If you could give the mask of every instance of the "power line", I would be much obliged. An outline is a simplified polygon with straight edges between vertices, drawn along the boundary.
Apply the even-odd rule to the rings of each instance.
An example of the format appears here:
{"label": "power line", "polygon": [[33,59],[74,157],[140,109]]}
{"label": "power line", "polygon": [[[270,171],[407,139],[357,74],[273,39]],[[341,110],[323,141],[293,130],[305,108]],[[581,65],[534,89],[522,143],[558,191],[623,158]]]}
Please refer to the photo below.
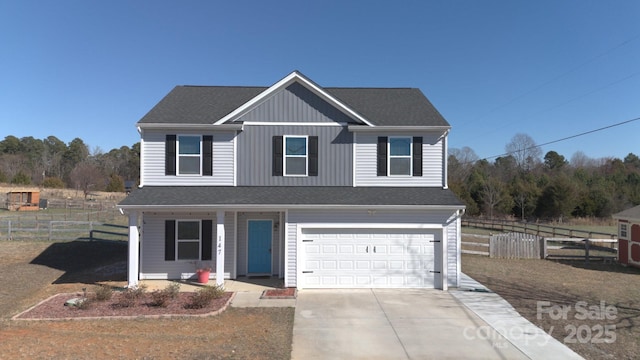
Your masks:
{"label": "power line", "polygon": [[483,115],[479,116],[476,120],[480,119],[514,102],[523,98],[568,75],[587,65],[624,46],[630,43],[639,38],[640,38],[640,34],[637,34],[595,56],[590,58],[576,66],[562,73],[539,85],[530,90],[523,93],[514,97],[506,102],[491,109]]}
{"label": "power line", "polygon": [[[615,127],[623,125],[636,121],[640,120],[640,116],[635,118],[631,119],[596,129],[569,136],[559,139],[536,145],[525,148],[519,151],[524,151],[533,149],[560,142],[575,138],[586,135],[601,131]],[[486,160],[500,157],[510,155],[510,153],[504,153],[502,154],[483,158],[480,160]]]}

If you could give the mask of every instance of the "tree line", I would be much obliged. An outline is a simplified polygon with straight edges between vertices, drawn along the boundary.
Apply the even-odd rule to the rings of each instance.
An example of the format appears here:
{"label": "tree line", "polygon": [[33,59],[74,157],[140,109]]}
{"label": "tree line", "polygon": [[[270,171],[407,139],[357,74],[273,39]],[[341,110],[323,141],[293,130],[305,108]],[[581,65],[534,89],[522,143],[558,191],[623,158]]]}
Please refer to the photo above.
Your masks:
{"label": "tree line", "polygon": [[[467,206],[467,214],[476,216],[497,217],[511,216],[522,219],[560,220],[570,217],[609,217],[615,213],[640,203],[640,157],[630,152],[624,159],[612,158],[591,159],[581,152],[574,153],[570,160],[554,151],[547,152],[544,156],[531,137],[525,134],[516,134],[505,147],[506,155],[498,157],[491,161],[479,158],[471,148],[450,149],[448,160],[448,185]],[[125,190],[125,181],[139,183],[140,160],[140,143],[113,149],[106,153],[98,148],[91,151],[81,138],[76,138],[67,144],[52,135],[42,140],[31,137],[18,138],[10,135],[0,142],[0,183],[41,186],[47,188],[72,188],[82,190],[86,195],[91,191],[121,192]]]}
{"label": "tree line", "polygon": [[50,136],[44,139],[37,139],[33,137],[26,137],[18,138],[9,134],[0,143],[0,183],[9,183],[15,185],[30,185],[48,188],[72,188],[82,190],[86,197],[90,191],[98,191],[121,192],[125,190],[125,181],[139,182],[140,152],[140,143],[136,143],[131,147],[123,146],[118,149],[113,149],[106,153],[97,147],[92,152],[82,139],[76,138],[67,144],[54,136]]}
{"label": "tree line", "polygon": [[568,160],[562,155],[552,150],[542,156],[542,152],[529,135],[517,133],[505,147],[505,155],[496,158],[491,162],[486,159],[480,159],[471,148],[451,149],[448,158],[448,180],[449,186],[467,206],[467,215],[491,217],[513,217],[525,220],[548,220],[559,221],[572,217],[592,217],[607,218],[615,213],[636,205],[640,204],[640,157],[630,152],[624,159],[612,158],[589,159],[583,152],[577,152]]}

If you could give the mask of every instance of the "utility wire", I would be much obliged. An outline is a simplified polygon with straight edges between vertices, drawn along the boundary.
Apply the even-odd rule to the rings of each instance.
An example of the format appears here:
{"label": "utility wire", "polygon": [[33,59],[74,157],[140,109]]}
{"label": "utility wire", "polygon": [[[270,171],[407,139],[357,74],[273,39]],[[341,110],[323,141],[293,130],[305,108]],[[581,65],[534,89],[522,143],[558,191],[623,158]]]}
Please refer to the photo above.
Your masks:
{"label": "utility wire", "polygon": [[[636,121],[640,120],[640,116],[635,118],[631,119],[596,129],[569,136],[559,139],[551,141],[541,144],[535,145],[519,150],[520,151],[525,151],[564,141],[582,136],[601,131],[615,127],[623,125]],[[480,160],[486,160],[500,157],[509,155],[512,153],[504,153],[501,154],[483,158]]]}
{"label": "utility wire", "polygon": [[483,115],[479,116],[476,120],[483,118],[492,113],[514,102],[523,98],[568,75],[604,56],[618,49],[639,38],[640,38],[640,34],[636,34],[630,38],[595,56],[590,58],[576,66],[564,72],[537,86],[532,89],[514,97],[506,102],[493,108]]}

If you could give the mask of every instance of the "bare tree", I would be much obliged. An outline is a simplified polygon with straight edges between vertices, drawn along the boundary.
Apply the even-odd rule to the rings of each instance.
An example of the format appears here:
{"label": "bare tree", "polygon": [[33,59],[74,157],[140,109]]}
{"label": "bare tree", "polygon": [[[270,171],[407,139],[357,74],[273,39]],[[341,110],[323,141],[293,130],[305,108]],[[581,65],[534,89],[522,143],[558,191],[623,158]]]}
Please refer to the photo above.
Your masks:
{"label": "bare tree", "polygon": [[448,170],[449,179],[455,182],[465,182],[468,178],[472,170],[475,163],[479,159],[475,152],[469,147],[466,146],[460,149],[455,148],[449,149]]}
{"label": "bare tree", "polygon": [[521,133],[517,133],[505,147],[505,151],[515,159],[518,166],[522,171],[529,171],[535,164],[539,163],[542,155],[541,149],[537,146],[535,142],[529,135]]}
{"label": "bare tree", "polygon": [[100,168],[97,166],[87,161],[85,161],[76,165],[74,169],[71,171],[70,178],[76,189],[79,189],[83,191],[84,197],[86,199],[91,190],[95,190],[104,186],[105,178]]}

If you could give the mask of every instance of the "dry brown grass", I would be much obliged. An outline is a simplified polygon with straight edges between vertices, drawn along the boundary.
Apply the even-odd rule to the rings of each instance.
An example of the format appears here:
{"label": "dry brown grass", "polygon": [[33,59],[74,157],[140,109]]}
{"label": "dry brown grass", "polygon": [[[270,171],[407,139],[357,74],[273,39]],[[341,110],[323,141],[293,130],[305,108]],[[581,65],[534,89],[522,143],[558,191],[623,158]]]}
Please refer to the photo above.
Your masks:
{"label": "dry brown grass", "polygon": [[0,331],[0,358],[36,358],[109,359],[118,358],[173,359],[177,358],[200,359],[285,359],[290,358],[294,308],[229,308],[218,316],[202,318],[191,318],[116,320],[50,321],[11,321],[10,317],[46,298],[57,293],[76,292],[99,281],[122,286],[125,282],[124,271],[103,271],[99,269],[110,269],[109,264],[119,264],[126,259],[126,244],[77,242],[63,243],[0,241]]}
{"label": "dry brown grass", "polygon": [[[15,189],[27,189],[40,192],[40,198],[45,199],[58,199],[79,200],[84,199],[83,191],[72,189],[58,189],[40,188],[36,186],[14,186],[6,184],[0,184],[0,195],[4,201],[4,194]],[[126,193],[109,192],[95,191],[91,191],[91,198],[97,200],[106,200],[119,202],[126,197]]]}
{"label": "dry brown grass", "polygon": [[[521,260],[493,259],[486,257],[470,255],[463,255],[462,268],[464,272],[500,295],[517,309],[519,313],[587,359],[637,359],[640,353],[640,269],[622,267],[617,264],[607,264],[591,262],[587,267],[583,261],[557,262],[546,260]],[[589,306],[599,306],[603,300],[605,306],[612,305],[618,310],[615,319],[577,319],[576,303],[583,300]],[[548,301],[550,306],[570,306],[566,319],[555,320],[543,312],[538,320],[538,305],[539,301]],[[613,343],[599,343],[597,335],[598,329],[605,326],[614,326],[615,339]],[[573,329],[582,328],[582,339],[586,342],[566,343],[578,339],[569,332]],[[600,339],[608,338],[602,333]]]}

